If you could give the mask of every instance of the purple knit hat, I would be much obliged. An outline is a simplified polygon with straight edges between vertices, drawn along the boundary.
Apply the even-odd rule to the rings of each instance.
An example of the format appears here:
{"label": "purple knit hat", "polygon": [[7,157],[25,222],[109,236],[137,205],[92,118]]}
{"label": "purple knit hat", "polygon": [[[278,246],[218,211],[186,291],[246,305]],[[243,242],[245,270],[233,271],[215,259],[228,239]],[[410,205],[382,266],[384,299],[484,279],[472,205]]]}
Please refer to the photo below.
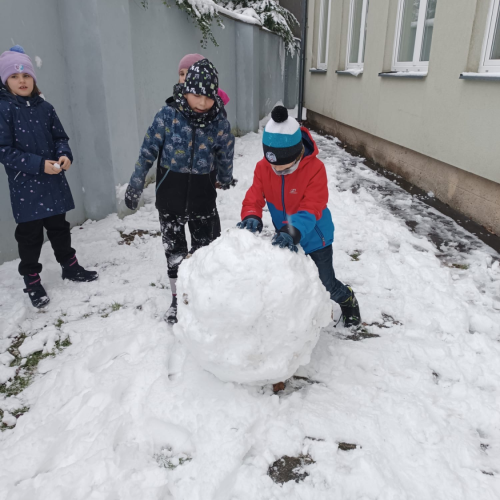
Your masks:
{"label": "purple knit hat", "polygon": [[33,65],[29,56],[25,54],[24,50],[20,45],[16,45],[8,51],[3,52],[0,56],[0,78],[3,84],[6,84],[8,78],[15,73],[26,73],[33,77],[33,78],[36,83],[36,77]]}
{"label": "purple knit hat", "polygon": [[188,54],[183,57],[180,62],[179,65],[178,71],[180,72],[181,69],[188,69],[195,63],[201,60],[205,59],[205,57],[199,54],[193,53],[195,54]]}

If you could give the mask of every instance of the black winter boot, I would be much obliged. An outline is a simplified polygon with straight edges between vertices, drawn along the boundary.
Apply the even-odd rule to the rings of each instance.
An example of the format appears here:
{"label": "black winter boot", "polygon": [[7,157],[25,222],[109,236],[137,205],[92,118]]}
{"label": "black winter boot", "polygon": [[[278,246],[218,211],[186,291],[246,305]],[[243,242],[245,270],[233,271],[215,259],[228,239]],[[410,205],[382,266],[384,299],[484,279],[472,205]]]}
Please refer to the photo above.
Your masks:
{"label": "black winter boot", "polygon": [[174,324],[177,323],[177,296],[176,294],[172,296],[172,300],[171,304],[164,317],[165,321],[170,324]]}
{"label": "black winter boot", "polygon": [[361,324],[361,318],[360,314],[359,305],[354,293],[351,287],[347,285],[347,287],[351,292],[351,296],[345,301],[339,304],[341,308],[342,312],[343,321],[344,327],[357,326]]}
{"label": "black winter boot", "polygon": [[38,273],[24,276],[23,277],[26,287],[23,291],[28,294],[32,304],[34,307],[40,309],[46,306],[50,301],[49,297],[48,297],[44,288],[41,283],[40,275]]}
{"label": "black winter boot", "polygon": [[90,271],[86,270],[79,264],[76,255],[61,265],[62,269],[62,278],[65,279],[76,282],[90,282],[96,280],[98,277],[98,273],[95,271]]}

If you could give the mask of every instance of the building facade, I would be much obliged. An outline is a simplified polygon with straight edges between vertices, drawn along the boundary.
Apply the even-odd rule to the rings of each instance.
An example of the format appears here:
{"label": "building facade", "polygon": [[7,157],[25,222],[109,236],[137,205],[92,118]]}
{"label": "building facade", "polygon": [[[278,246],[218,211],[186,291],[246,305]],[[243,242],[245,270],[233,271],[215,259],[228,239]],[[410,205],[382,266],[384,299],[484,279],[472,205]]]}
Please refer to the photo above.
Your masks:
{"label": "building facade", "polygon": [[500,0],[309,0],[305,85],[305,104],[308,121],[316,128],[335,135],[372,161],[399,174],[422,189],[433,192],[438,198],[481,224],[491,231],[500,234]]}

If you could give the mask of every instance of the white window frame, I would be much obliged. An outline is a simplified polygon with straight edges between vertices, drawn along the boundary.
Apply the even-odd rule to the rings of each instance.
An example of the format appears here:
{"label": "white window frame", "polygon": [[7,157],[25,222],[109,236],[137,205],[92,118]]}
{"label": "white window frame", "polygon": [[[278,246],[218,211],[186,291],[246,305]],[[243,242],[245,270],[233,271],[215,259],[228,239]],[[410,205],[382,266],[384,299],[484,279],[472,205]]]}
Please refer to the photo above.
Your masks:
{"label": "white window frame", "polygon": [[367,12],[369,0],[363,0],[362,11],[361,23],[360,30],[360,36],[357,63],[350,63],[350,55],[351,45],[353,30],[354,12],[355,4],[355,0],[350,0],[349,26],[348,33],[348,40],[346,62],[346,69],[363,69],[364,65],[364,60],[363,53],[365,41],[366,27],[366,22]]}
{"label": "white window frame", "polygon": [[[329,38],[330,28],[331,0],[320,0],[319,30],[318,39],[317,65],[317,69],[327,70],[328,60]],[[328,16],[327,25],[327,31],[325,39],[326,46],[325,49],[325,62],[320,61],[323,35],[323,18],[325,14],[324,9],[325,4],[327,6],[327,11],[326,15]]]}
{"label": "white window frame", "polygon": [[486,73],[500,73],[500,59],[489,59],[489,55],[491,52],[496,31],[498,36],[500,36],[500,26],[496,25],[498,17],[498,13],[500,8],[500,0],[492,0],[490,6],[485,36],[482,50],[480,67],[479,68],[479,72]]}
{"label": "white window frame", "polygon": [[403,17],[405,2],[410,0],[399,0],[398,9],[393,57],[392,71],[410,71],[427,72],[429,63],[428,61],[420,61],[421,52],[424,32],[424,25],[428,2],[430,0],[420,0],[419,12],[417,24],[417,29],[415,39],[415,43],[413,57],[413,61],[409,62],[398,62],[398,56],[400,45],[401,33]]}

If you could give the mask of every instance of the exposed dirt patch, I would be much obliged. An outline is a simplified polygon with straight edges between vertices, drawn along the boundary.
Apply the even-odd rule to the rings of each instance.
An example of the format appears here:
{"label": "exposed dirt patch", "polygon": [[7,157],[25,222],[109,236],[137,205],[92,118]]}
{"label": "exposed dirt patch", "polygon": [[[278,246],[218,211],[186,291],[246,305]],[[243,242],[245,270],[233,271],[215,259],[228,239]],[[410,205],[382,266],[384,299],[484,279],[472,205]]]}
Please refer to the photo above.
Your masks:
{"label": "exposed dirt patch", "polygon": [[340,442],[339,444],[338,442],[338,449],[344,451],[350,451],[356,449],[358,446],[356,444],[352,444],[344,442]]}
{"label": "exposed dirt patch", "polygon": [[393,327],[393,326],[402,325],[402,323],[396,320],[391,316],[387,314],[383,313],[382,312],[382,317],[383,321],[381,322],[374,322],[370,324],[364,323],[362,324],[365,326],[378,326],[376,327],[387,329]]}
{"label": "exposed dirt patch", "polygon": [[146,235],[153,237],[157,237],[161,235],[161,231],[156,231],[144,230],[138,229],[140,230],[135,230],[128,234],[120,230],[120,235],[123,239],[118,242],[119,246],[124,244],[129,245],[134,241],[136,236],[140,238],[144,237]]}
{"label": "exposed dirt patch", "polygon": [[374,334],[369,332],[365,327],[365,326],[369,326],[364,323],[363,322],[363,326],[356,328],[358,329],[352,330],[352,334],[344,337],[345,340],[360,341],[366,339],[380,337],[380,335]]}
{"label": "exposed dirt patch", "polygon": [[304,469],[304,467],[315,463],[310,455],[300,455],[297,457],[290,457],[285,455],[273,463],[268,470],[268,474],[275,483],[282,484],[291,481],[299,482],[304,480],[309,474]]}

